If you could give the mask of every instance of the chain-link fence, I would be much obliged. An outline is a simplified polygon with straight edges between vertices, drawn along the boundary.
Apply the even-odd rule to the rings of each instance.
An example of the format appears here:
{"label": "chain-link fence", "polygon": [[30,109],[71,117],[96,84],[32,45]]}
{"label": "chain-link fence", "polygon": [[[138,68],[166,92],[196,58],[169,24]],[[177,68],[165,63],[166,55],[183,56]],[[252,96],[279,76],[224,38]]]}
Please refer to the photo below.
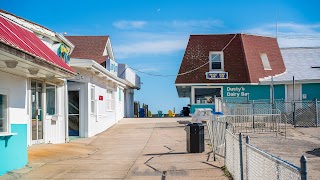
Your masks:
{"label": "chain-link fence", "polygon": [[225,132],[225,141],[226,145],[225,156],[225,165],[230,173],[232,175],[233,179],[237,180],[241,179],[241,167],[240,162],[241,158],[240,153],[240,149],[239,140],[231,131],[227,130]]}
{"label": "chain-link fence", "polygon": [[246,172],[245,170],[246,178],[248,180],[258,180],[256,179],[262,180],[267,179],[288,180],[301,180],[300,169],[300,168],[294,165],[276,157],[259,149],[248,143],[246,143]]}
{"label": "chain-link fence", "polygon": [[300,158],[301,167],[298,167],[286,161],[281,159],[258,148],[250,144],[248,136],[246,142],[242,142],[242,133],[239,134],[239,137],[231,132],[233,131],[225,130],[225,165],[227,169],[235,180],[241,180],[245,179],[250,180],[267,180],[271,179],[284,180],[307,180],[307,161],[304,155]]}
{"label": "chain-link fence", "polygon": [[[213,149],[214,155],[217,154],[224,158],[224,162],[227,169],[235,180],[242,179],[240,180],[247,179],[249,180],[254,179],[291,179],[307,179],[306,158],[301,156],[301,168],[264,151],[250,144],[248,137],[245,143],[242,143],[242,133],[238,134],[237,132],[242,132],[237,130],[238,124],[242,124],[242,128],[245,126],[253,128],[252,121],[252,115],[234,115],[232,116],[223,116],[210,119],[207,124],[208,125],[209,135]],[[267,121],[256,121],[266,123],[262,129],[265,131],[267,127],[275,127],[279,126],[274,122],[281,122],[281,120],[276,120],[270,123],[268,119]],[[263,114],[268,117],[281,118],[280,110],[272,111],[271,109],[270,112],[277,112],[277,114]],[[271,128],[270,131],[276,130],[276,128]]]}
{"label": "chain-link fence", "polygon": [[241,99],[237,101],[231,101],[228,97],[225,101],[225,99],[220,98],[217,102],[219,106],[218,110],[222,111],[226,115],[233,115],[246,114],[249,112],[243,112],[243,108],[249,110],[253,114],[258,114],[253,111],[262,111],[258,109],[271,109],[269,110],[275,109],[279,110],[282,116],[286,119],[288,123],[294,126],[305,127],[316,127],[320,126],[320,110],[319,106],[320,102],[316,99],[312,101],[297,101],[289,102],[282,100],[274,100],[273,102],[270,100],[246,100]]}

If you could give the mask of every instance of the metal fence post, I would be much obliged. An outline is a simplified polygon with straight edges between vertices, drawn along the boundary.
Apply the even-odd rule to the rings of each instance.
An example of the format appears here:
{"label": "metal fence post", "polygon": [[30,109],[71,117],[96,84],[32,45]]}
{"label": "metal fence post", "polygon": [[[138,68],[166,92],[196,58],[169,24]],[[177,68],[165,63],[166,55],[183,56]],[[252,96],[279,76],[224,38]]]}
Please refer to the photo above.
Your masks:
{"label": "metal fence post", "polygon": [[252,103],[253,110],[253,114],[252,112],[253,116],[253,132],[255,132],[255,104],[253,99],[253,105]]}
{"label": "metal fence post", "polygon": [[240,173],[241,177],[240,175],[241,180],[244,180],[244,174],[243,169],[244,171],[243,164],[243,155],[242,148],[243,150],[242,145],[242,133],[240,133],[239,136],[239,144],[240,158]]}
{"label": "metal fence post", "polygon": [[318,106],[318,102],[316,97],[315,102],[315,114],[316,112],[315,117],[315,121],[316,127],[318,127],[318,123],[319,115],[318,117],[319,112],[317,111],[319,111]]}
{"label": "metal fence post", "polygon": [[301,180],[308,180],[307,164],[307,158],[303,155],[302,157],[301,155],[300,162],[301,169],[300,172],[301,176]]}
{"label": "metal fence post", "polygon": [[[248,161],[249,163],[248,154],[248,146],[246,149],[246,179],[248,179],[248,177],[249,173],[247,172],[249,172],[249,168]],[[248,135],[246,138],[246,144],[250,144],[250,138]]]}
{"label": "metal fence post", "polygon": [[296,104],[294,99],[293,101],[293,124],[295,128],[296,126]]}
{"label": "metal fence post", "polygon": [[[226,152],[227,147],[228,149],[227,144],[227,140],[226,135],[227,131],[225,131],[225,137],[224,141],[225,145],[224,152],[225,156],[224,161],[225,166],[226,164],[226,159],[228,158]],[[228,122],[226,122],[226,129],[228,129]]]}

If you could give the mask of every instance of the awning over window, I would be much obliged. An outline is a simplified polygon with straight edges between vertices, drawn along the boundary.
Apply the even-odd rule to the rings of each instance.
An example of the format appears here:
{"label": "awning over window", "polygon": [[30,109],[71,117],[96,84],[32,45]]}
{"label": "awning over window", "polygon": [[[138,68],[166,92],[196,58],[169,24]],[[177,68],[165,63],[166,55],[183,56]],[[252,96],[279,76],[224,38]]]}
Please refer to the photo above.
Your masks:
{"label": "awning over window", "polygon": [[64,69],[72,73],[74,73],[74,71],[61,59],[48,47],[32,32],[9,21],[2,17],[0,17],[0,41],[6,44],[30,54],[45,60],[51,63],[52,64]]}

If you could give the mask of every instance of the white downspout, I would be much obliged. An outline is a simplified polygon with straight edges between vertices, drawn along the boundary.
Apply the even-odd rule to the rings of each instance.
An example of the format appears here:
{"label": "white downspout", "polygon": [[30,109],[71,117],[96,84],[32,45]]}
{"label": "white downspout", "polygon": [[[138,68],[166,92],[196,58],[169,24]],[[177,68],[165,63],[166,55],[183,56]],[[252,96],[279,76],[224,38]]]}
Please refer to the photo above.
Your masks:
{"label": "white downspout", "polygon": [[65,109],[64,107],[65,111],[65,142],[68,143],[69,141],[69,136],[68,132],[69,134],[68,121],[68,102],[69,104],[68,96],[68,92],[67,81],[65,78],[64,82],[65,94],[64,98],[65,96]]}

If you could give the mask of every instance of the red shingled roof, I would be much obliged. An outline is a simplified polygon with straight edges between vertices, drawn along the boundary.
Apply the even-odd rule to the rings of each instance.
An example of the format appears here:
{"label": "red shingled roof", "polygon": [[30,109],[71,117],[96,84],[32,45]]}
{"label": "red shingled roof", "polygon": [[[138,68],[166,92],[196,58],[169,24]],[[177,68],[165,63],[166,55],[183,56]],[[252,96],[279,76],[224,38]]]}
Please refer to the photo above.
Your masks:
{"label": "red shingled roof", "polygon": [[71,59],[72,58],[91,59],[96,61],[96,62],[100,64],[106,61],[107,57],[108,56],[103,56],[103,53],[106,47],[107,42],[109,38],[109,36],[64,36],[75,45],[75,48],[71,55]]}
{"label": "red shingled roof", "polygon": [[[224,70],[229,73],[229,79],[211,80],[206,79],[205,73],[209,71],[209,64],[208,64],[197,70],[185,75],[177,76],[175,83],[177,84],[182,83],[252,83],[258,83],[260,78],[261,78],[282,73],[285,71],[285,67],[278,44],[275,38],[251,35],[237,34],[237,35],[224,51]],[[236,34],[224,34],[222,35],[191,35],[179,70],[179,74],[192,70],[204,64],[209,61],[209,51],[221,51]],[[266,53],[268,57],[272,70],[264,70],[261,58],[260,57],[260,53]]]}
{"label": "red shingled roof", "polygon": [[2,17],[0,17],[0,41],[13,47],[33,55],[37,57],[39,57],[55,65],[68,71],[73,73],[74,71],[62,60],[49,48],[33,33],[32,32],[21,27],[9,21]]}

